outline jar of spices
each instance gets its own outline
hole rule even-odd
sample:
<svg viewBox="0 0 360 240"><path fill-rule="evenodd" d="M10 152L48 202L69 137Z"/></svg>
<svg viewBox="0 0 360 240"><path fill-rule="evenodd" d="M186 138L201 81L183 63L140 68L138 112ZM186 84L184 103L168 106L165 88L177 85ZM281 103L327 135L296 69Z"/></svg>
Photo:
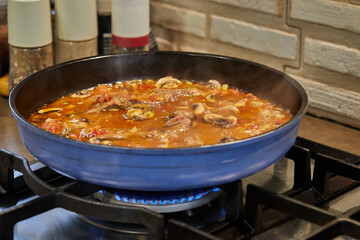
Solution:
<svg viewBox="0 0 360 240"><path fill-rule="evenodd" d="M55 46L56 51L55 56L55 62L58 63L75 59L80 58L98 55L98 38L97 15L96 0L62 0L60 1L55 1L55 37L56 35Z"/></svg>
<svg viewBox="0 0 360 240"><path fill-rule="evenodd" d="M112 13L111 20L112 34L113 52L115 53L127 51L145 51L149 50L149 43L150 21L150 5L149 0L112 0Z"/></svg>
<svg viewBox="0 0 360 240"><path fill-rule="evenodd" d="M0 0L0 77L8 73L9 69L9 63L8 36L7 15L7 1L5 0Z"/></svg>
<svg viewBox="0 0 360 240"><path fill-rule="evenodd" d="M51 28L50 5L50 0L8 0L8 37L10 57L9 86L9 91L17 84L27 76L53 64L52 35Z"/></svg>

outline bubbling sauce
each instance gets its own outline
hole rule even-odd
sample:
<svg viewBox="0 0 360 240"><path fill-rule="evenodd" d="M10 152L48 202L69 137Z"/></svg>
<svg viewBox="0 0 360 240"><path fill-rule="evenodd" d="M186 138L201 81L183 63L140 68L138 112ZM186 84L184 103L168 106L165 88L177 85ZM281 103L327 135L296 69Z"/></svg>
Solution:
<svg viewBox="0 0 360 240"><path fill-rule="evenodd" d="M33 124L47 131L64 137L96 144L141 148L171 148L200 146L234 141L258 135L276 128L290 120L292 116L288 110L269 101L220 83L214 79L204 83L198 83L167 76L157 80L151 79L137 79L107 84L102 84L60 98L39 108L29 116L28 120Z"/></svg>

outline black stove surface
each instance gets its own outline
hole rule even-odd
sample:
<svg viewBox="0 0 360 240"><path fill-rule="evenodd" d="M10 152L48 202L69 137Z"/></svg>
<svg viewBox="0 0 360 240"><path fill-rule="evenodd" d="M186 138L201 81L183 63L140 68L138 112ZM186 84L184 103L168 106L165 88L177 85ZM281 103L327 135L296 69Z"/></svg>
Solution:
<svg viewBox="0 0 360 240"><path fill-rule="evenodd" d="M360 157L307 140L298 138L296 143L283 159L267 169L245 179L215 187L221 189L221 195L202 206L171 213L159 213L141 206L114 204L110 202L101 202L93 197L94 193L103 191L102 187L77 181L61 175L39 163L29 166L27 160L4 150L0 150L0 239L208 239L328 239L345 236L349 239L360 239L360 199L356 193L360 193ZM340 212L334 205L346 205ZM339 200L346 200L346 204L339 204Z"/></svg>

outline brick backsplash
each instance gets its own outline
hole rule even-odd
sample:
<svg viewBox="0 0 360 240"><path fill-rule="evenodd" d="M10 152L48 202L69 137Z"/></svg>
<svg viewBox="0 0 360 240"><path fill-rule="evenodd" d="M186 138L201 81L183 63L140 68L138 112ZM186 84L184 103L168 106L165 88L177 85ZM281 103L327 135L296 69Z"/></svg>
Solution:
<svg viewBox="0 0 360 240"><path fill-rule="evenodd" d="M229 5L253 10L278 15L282 15L283 12L284 0L278 1L280 0L254 0L256 1L248 0L211 0L211 1Z"/></svg>
<svg viewBox="0 0 360 240"><path fill-rule="evenodd" d="M152 21L165 28L177 31L186 33L193 34L200 37L205 37L206 21L206 14L187 9L177 7L166 4L158 4L154 2L151 6L151 12L156 12L152 16Z"/></svg>
<svg viewBox="0 0 360 240"><path fill-rule="evenodd" d="M360 50L352 48L339 44L307 38L306 38L304 42L304 63L316 66L335 71L346 74L352 75L360 78Z"/></svg>
<svg viewBox="0 0 360 240"><path fill-rule="evenodd" d="M211 17L210 38L212 39L242 47L269 54L277 57L295 60L296 56L298 43L298 37L294 34L288 33L284 31L268 28L253 24L213 15Z"/></svg>
<svg viewBox="0 0 360 240"><path fill-rule="evenodd" d="M287 73L302 84L308 92L310 103L309 112L326 117L347 124L360 128L360 1L352 0L195 0L151 0L151 23L161 50L189 51L213 53L241 58L261 63Z"/></svg>
<svg viewBox="0 0 360 240"><path fill-rule="evenodd" d="M336 28L352 31L360 34L360 7L356 4L346 3L345 1L323 0L292 0L291 3L290 18L298 19L317 24L327 25Z"/></svg>

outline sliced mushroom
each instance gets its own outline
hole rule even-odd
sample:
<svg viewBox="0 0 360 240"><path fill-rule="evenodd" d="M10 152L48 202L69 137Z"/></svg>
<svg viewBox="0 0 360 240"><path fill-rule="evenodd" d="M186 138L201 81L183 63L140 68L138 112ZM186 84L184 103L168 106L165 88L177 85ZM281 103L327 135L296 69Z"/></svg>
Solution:
<svg viewBox="0 0 360 240"><path fill-rule="evenodd" d="M238 140L238 138L232 136L228 136L223 138L219 141L222 143L232 142Z"/></svg>
<svg viewBox="0 0 360 240"><path fill-rule="evenodd" d="M129 80L124 82L125 84L134 88L136 88L140 85L142 84L142 80L140 79L132 79L134 80Z"/></svg>
<svg viewBox="0 0 360 240"><path fill-rule="evenodd" d="M250 103L249 104L254 107L260 107L264 105L265 103L261 101L256 100L252 100L248 102Z"/></svg>
<svg viewBox="0 0 360 240"><path fill-rule="evenodd" d="M127 108L122 105L114 104L112 104L107 106L104 108L104 110L113 111L125 110Z"/></svg>
<svg viewBox="0 0 360 240"><path fill-rule="evenodd" d="M225 117L221 115L217 114L213 114L212 113L208 114L205 114L203 117L204 120L209 123L213 124L213 125L222 127L227 128L233 127L235 126L237 122L237 118L234 116Z"/></svg>
<svg viewBox="0 0 360 240"><path fill-rule="evenodd" d="M82 91L77 92L71 95L71 97L76 98L84 98L90 96L90 92L86 90L82 90Z"/></svg>
<svg viewBox="0 0 360 240"><path fill-rule="evenodd" d="M160 79L156 82L156 87L159 88L165 88L167 89L176 88L182 84L182 82L181 81L177 79L172 77L173 76L167 76Z"/></svg>
<svg viewBox="0 0 360 240"><path fill-rule="evenodd" d="M221 89L221 84L216 80L209 80L208 82L211 86L211 88Z"/></svg>
<svg viewBox="0 0 360 240"><path fill-rule="evenodd" d="M196 103L192 105L192 108L195 114L196 115L200 115L204 113L205 111L205 109L204 104L200 103Z"/></svg>
<svg viewBox="0 0 360 240"><path fill-rule="evenodd" d="M245 100L241 100L235 103L235 107L245 107L247 103L246 102Z"/></svg>
<svg viewBox="0 0 360 240"><path fill-rule="evenodd" d="M222 90L228 90L229 86L228 84L223 84L221 87Z"/></svg>
<svg viewBox="0 0 360 240"><path fill-rule="evenodd" d="M214 103L218 100L216 98L213 94L211 94L205 97L205 99L209 102Z"/></svg>
<svg viewBox="0 0 360 240"><path fill-rule="evenodd" d="M42 109L37 112L40 114L42 114L54 112L58 112L63 111L63 108L45 108L47 109Z"/></svg>
<svg viewBox="0 0 360 240"><path fill-rule="evenodd" d="M230 105L225 105L227 106L223 106L217 109L216 112L219 113L239 113L239 109L237 107Z"/></svg>
<svg viewBox="0 0 360 240"><path fill-rule="evenodd" d="M143 120L149 119L153 117L155 114L154 115L154 110L147 105L143 104L135 104L131 106L130 106L127 112L124 116L126 119Z"/></svg>
<svg viewBox="0 0 360 240"><path fill-rule="evenodd" d="M123 88L123 84L124 86L123 82L119 81L115 83L114 82L114 86L117 90L117 88Z"/></svg>

